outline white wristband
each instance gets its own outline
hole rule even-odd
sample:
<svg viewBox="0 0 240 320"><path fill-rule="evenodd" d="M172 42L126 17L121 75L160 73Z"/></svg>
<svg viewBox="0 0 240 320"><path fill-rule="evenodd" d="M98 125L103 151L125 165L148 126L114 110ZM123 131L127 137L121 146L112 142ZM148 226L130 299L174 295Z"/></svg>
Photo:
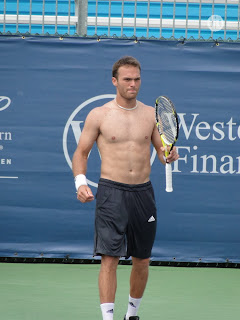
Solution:
<svg viewBox="0 0 240 320"><path fill-rule="evenodd" d="M75 182L75 186L77 191L78 191L78 188L83 185L87 185L87 183L86 176L84 174L80 174L78 175L74 178Z"/></svg>

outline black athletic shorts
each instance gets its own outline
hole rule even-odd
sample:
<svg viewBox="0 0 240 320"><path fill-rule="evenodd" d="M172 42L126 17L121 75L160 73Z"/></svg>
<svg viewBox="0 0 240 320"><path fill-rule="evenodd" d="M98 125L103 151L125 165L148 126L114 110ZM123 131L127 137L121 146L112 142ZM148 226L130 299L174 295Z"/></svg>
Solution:
<svg viewBox="0 0 240 320"><path fill-rule="evenodd" d="M100 178L96 198L95 233L95 238L94 255L103 255L123 257L127 258L131 256L143 259L150 257L155 237L157 220L154 194L151 182L141 184L131 185Z"/></svg>

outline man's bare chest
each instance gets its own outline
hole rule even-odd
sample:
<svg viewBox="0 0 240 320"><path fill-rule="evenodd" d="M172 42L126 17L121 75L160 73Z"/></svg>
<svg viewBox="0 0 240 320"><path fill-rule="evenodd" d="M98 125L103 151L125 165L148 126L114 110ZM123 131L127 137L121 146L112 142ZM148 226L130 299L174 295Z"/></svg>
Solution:
<svg viewBox="0 0 240 320"><path fill-rule="evenodd" d="M129 141L139 143L143 143L151 140L151 138L154 126L153 120L148 117L144 117L144 114L140 117L134 117L133 115L129 116L121 116L121 115L117 117L115 116L110 116L105 118L102 122L100 128L100 133L105 141L112 142L125 142ZM132 111L127 111L130 112Z"/></svg>

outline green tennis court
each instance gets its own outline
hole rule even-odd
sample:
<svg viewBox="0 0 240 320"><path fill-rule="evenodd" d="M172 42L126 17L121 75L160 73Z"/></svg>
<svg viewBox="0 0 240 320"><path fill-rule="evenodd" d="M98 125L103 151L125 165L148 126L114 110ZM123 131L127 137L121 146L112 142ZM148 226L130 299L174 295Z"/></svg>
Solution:
<svg viewBox="0 0 240 320"><path fill-rule="evenodd" d="M0 285L1 319L8 320L36 320L40 319L49 320L77 319L86 320L101 319L97 283L100 265L72 264L46 264L0 263ZM228 268L201 268L163 267L151 266L148 285L140 308L139 315L141 320L177 319L181 320L224 319L238 319L240 312L240 270ZM131 266L127 265L118 265L118 284L114 320L122 320L126 310L129 289L128 282Z"/></svg>

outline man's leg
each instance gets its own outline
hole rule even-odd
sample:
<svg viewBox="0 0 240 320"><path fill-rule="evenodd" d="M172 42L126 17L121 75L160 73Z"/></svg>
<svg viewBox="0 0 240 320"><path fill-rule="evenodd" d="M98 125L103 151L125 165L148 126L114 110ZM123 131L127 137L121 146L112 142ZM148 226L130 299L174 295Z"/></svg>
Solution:
<svg viewBox="0 0 240 320"><path fill-rule="evenodd" d="M130 279L130 296L134 297L135 298L142 298L142 297L147 283L149 271L149 263L150 259L141 259L132 257L132 269Z"/></svg>
<svg viewBox="0 0 240 320"><path fill-rule="evenodd" d="M107 256L103 255L101 261L101 266L99 274L99 291L101 307L102 312L103 320L113 320L114 304L117 285L117 275L116 273L119 260L119 257L115 257Z"/></svg>
<svg viewBox="0 0 240 320"><path fill-rule="evenodd" d="M126 315L126 320L127 320L132 316L136 316L138 311L143 294L147 283L149 271L149 259L141 259L132 257L132 264L133 262L132 269L130 279L130 293L129 298L128 309Z"/></svg>

